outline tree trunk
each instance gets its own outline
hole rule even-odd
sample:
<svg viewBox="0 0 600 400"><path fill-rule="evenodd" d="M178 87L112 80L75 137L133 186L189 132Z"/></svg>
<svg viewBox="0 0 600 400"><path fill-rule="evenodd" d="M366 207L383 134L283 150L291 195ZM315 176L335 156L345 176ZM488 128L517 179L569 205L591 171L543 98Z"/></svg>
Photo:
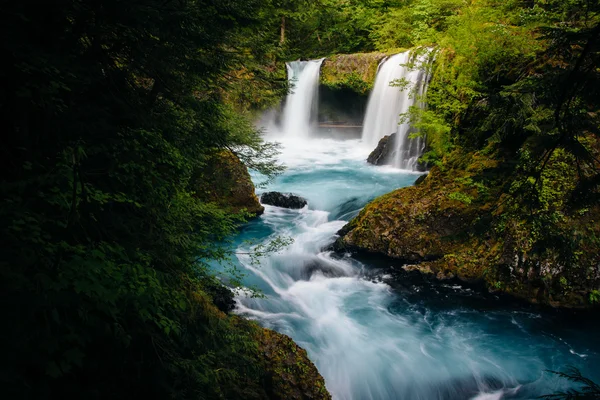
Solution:
<svg viewBox="0 0 600 400"><path fill-rule="evenodd" d="M280 44L283 44L285 41L285 16L282 16L281 18L280 37Z"/></svg>

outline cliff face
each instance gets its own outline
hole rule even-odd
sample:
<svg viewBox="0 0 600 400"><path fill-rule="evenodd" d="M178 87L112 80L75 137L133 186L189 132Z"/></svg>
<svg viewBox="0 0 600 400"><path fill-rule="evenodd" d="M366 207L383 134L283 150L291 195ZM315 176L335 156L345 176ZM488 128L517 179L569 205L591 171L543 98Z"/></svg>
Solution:
<svg viewBox="0 0 600 400"><path fill-rule="evenodd" d="M349 89L361 95L367 95L372 88L374 83L379 63L386 57L385 53L374 52L376 53L363 53L335 55L324 60L321 70L321 84L333 89L340 89L344 88Z"/></svg>
<svg viewBox="0 0 600 400"><path fill-rule="evenodd" d="M214 202L229 209L230 212L235 213L246 212L252 216L260 215L264 212L264 208L260 203L255 193L255 188L247 169L237 156L227 149L213 154L206 162L204 166L196 172L196 179L194 180L197 184L196 190L197 196L207 201Z"/></svg>
<svg viewBox="0 0 600 400"><path fill-rule="evenodd" d="M506 292L536 303L565 307L588 307L597 305L600 279L600 225L595 222L600 216L600 206L572 210L566 199L572 191L572 168L567 160L559 154L546 166L546 179L542 176L542 189L540 197L546 202L545 208L528 209L522 201L515 201L513 195L509 195L511 180L510 162L503 161L501 157L481 153L453 155L443 168L434 167L424 181L416 186L400 189L379 198L366 206L360 214L341 230L335 246L341 250L383 254L399 260L407 270L417 270L444 279L456 277L466 281L483 281L490 290Z"/></svg>

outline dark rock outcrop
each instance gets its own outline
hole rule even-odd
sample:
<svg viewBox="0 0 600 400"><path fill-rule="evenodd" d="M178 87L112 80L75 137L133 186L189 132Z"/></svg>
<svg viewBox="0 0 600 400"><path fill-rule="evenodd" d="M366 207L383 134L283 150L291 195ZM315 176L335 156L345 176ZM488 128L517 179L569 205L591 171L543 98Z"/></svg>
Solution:
<svg viewBox="0 0 600 400"><path fill-rule="evenodd" d="M414 184L415 186L419 185L423 183L427 177L427 175L425 174L420 176L416 179L416 180Z"/></svg>
<svg viewBox="0 0 600 400"><path fill-rule="evenodd" d="M235 299L233 291L224 285L217 279L211 276L205 276L200 279L203 291L211 297L214 304L219 310L225 313L231 312L236 307Z"/></svg>
<svg viewBox="0 0 600 400"><path fill-rule="evenodd" d="M376 165L381 165L388 164L390 160L393 150L394 143L396 139L396 133L392 133L394 134L383 136L385 137L381 138L377 146L369 155L366 162Z"/></svg>
<svg viewBox="0 0 600 400"><path fill-rule="evenodd" d="M307 205L307 201L303 198L299 196L289 193L286 194L278 192L266 192L261 195L261 203L279 207L293 209L300 209Z"/></svg>
<svg viewBox="0 0 600 400"><path fill-rule="evenodd" d="M260 327L254 322L235 315L229 315L218 309L213 302L216 294L200 291L193 294L193 307L189 312L191 320L204 322L209 326L226 326L229 332L235 339L222 340L231 346L232 340L240 340L241 345L248 346L239 352L244 358L242 367L252 367L248 375L235 376L241 380L230 384L228 380L223 380L223 385L231 385L230 391L219 398L269 400L279 399L302 400L331 400L331 396L328 392L323 378L308 356L306 351L295 343L290 337L272 330ZM218 287L231 292L214 280L210 282L202 282L203 291L209 286ZM240 354L220 352L235 357ZM223 292L227 297L231 296Z"/></svg>

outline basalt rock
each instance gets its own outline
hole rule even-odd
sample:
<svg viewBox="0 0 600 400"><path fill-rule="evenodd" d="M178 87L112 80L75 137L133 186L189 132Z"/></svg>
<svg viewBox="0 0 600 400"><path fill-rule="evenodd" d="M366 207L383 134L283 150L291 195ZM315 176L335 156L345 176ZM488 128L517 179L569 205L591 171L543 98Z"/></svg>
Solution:
<svg viewBox="0 0 600 400"><path fill-rule="evenodd" d="M320 83L325 86L334 90L345 89L349 89L356 93L367 96L374 84L379 64L386 57L386 53L373 52L375 53L340 54L329 57L323 62L320 77Z"/></svg>
<svg viewBox="0 0 600 400"><path fill-rule="evenodd" d="M418 177L414 184L415 186L419 185L423 183L427 177L427 175L425 174Z"/></svg>
<svg viewBox="0 0 600 400"><path fill-rule="evenodd" d="M225 313L228 313L234 310L236 304L235 301L235 297L233 291L221 283L220 281L213 277L209 276L206 276L200 279L203 291L210 296L215 306L221 311Z"/></svg>
<svg viewBox="0 0 600 400"><path fill-rule="evenodd" d="M367 159L367 162L374 165L380 165L389 164L391 156L393 152L393 148L396 137L396 133L392 133L394 134L387 135L380 139L377 146L369 155Z"/></svg>
<svg viewBox="0 0 600 400"><path fill-rule="evenodd" d="M235 376L235 380L227 378L222 381L224 386L229 386L230 391L221 398L268 400L282 399L305 400L330 400L331 396L327 391L324 380L315 366L308 357L307 352L293 341L290 337L272 330L260 327L255 322L247 320L237 315L229 315L217 309L209 297L214 297L214 293L206 293L199 292L194 297L194 307L189 311L190 317L210 325L224 325L229 327L228 332L234 337L238 337L246 346L241 352L244 358L240 363L253 369L249 373ZM232 353L224 353L235 358L240 354ZM221 365L228 365L223 360ZM207 289L205 284L202 289Z"/></svg>
<svg viewBox="0 0 600 400"><path fill-rule="evenodd" d="M300 209L307 205L307 201L303 198L299 196L289 193L286 194L278 192L266 192L261 195L261 202L265 204L284 208L295 209Z"/></svg>

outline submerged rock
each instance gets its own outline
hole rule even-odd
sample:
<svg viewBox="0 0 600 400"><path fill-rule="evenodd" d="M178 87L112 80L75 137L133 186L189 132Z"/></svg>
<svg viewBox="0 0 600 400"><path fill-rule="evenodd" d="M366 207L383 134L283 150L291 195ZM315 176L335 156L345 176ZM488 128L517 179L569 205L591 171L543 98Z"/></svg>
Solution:
<svg viewBox="0 0 600 400"><path fill-rule="evenodd" d="M333 264L328 263L318 260L313 260L315 261L308 262L304 264L302 272L302 279L309 280L314 274L319 273L326 277L331 278L336 278L340 277L349 276L348 272L341 268Z"/></svg>
<svg viewBox="0 0 600 400"><path fill-rule="evenodd" d="M279 207L293 209L300 209L307 205L307 201L303 198L299 196L289 193L286 194L278 192L267 192L262 194L260 199L262 203Z"/></svg>
<svg viewBox="0 0 600 400"><path fill-rule="evenodd" d="M396 133L392 133L391 135L387 135L380 139L377 146L369 155L366 162L376 165L381 165L388 164L390 160L393 150L394 143L396 139Z"/></svg>

